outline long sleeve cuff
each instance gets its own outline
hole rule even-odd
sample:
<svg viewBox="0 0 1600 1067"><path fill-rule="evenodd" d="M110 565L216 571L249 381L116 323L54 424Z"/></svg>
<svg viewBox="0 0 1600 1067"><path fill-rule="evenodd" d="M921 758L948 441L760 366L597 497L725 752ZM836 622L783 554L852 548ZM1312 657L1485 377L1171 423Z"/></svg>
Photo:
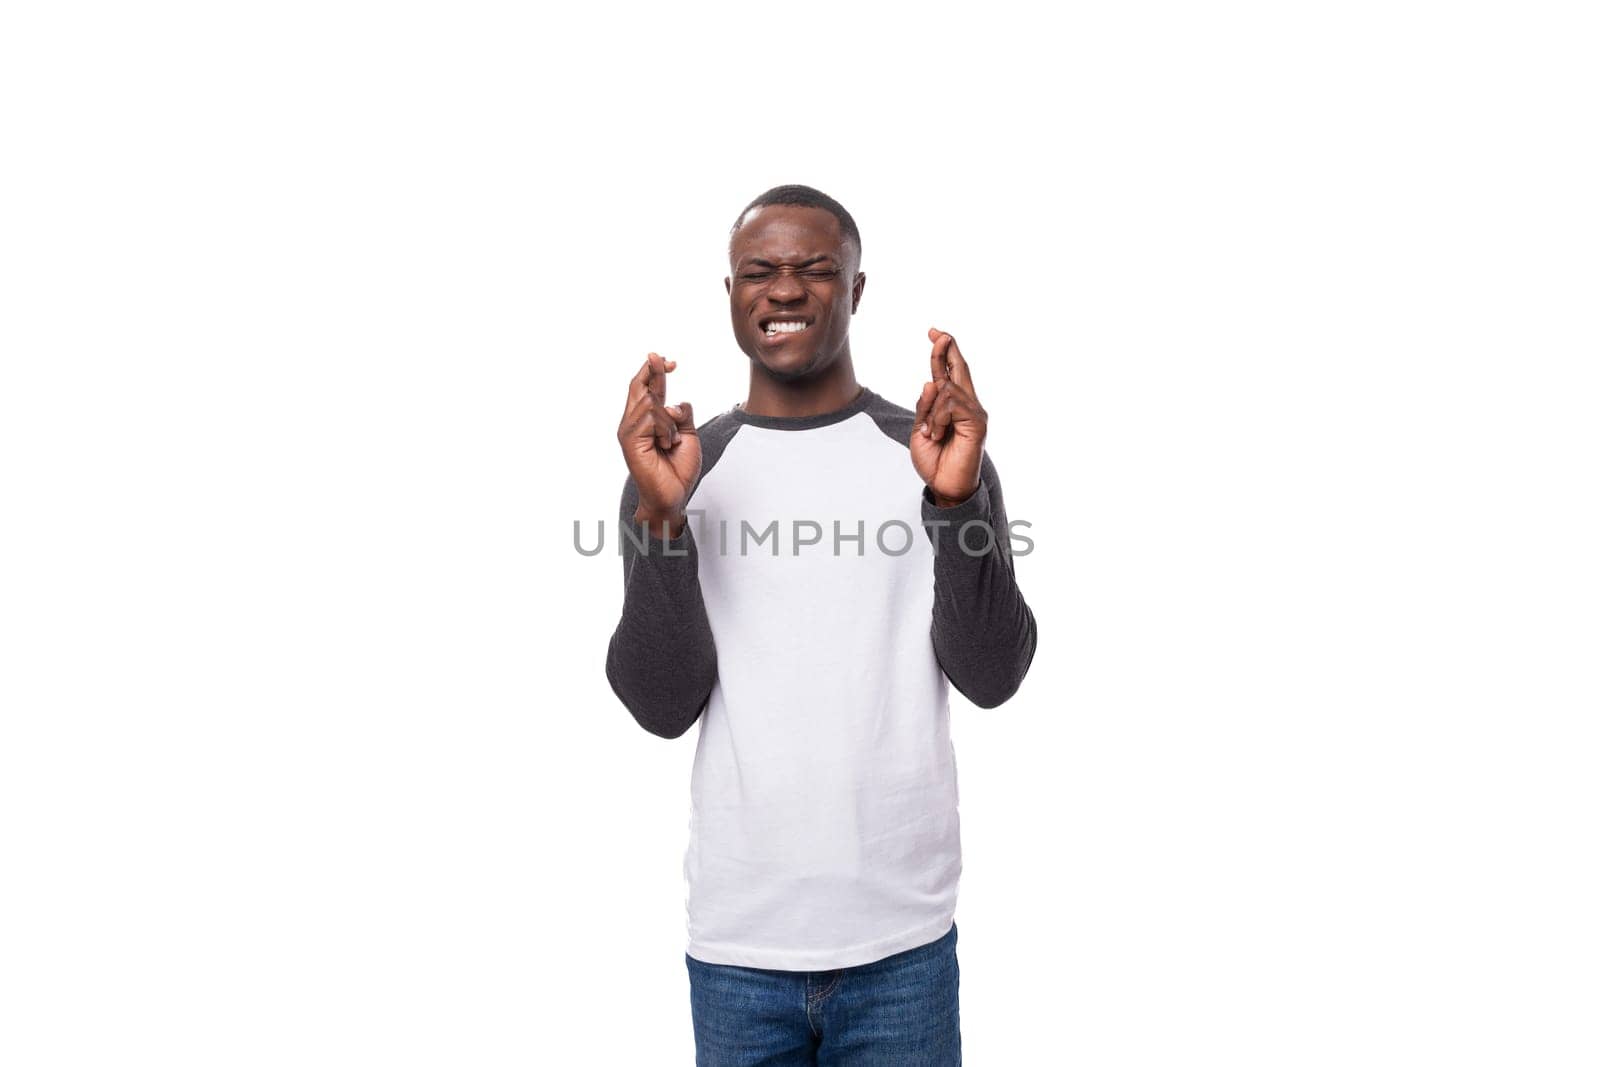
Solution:
<svg viewBox="0 0 1600 1067"><path fill-rule="evenodd" d="M988 482L981 477L977 489L965 500L948 508L935 504L930 488L924 486L922 492L921 519L935 550L936 558L951 552L961 552L961 543L957 541L965 524L977 519L992 529L992 512ZM989 543L988 536L980 526L975 525L967 529L965 537L968 552L974 556L985 554L983 550ZM998 539L1007 533L1002 530L993 530L993 536Z"/></svg>

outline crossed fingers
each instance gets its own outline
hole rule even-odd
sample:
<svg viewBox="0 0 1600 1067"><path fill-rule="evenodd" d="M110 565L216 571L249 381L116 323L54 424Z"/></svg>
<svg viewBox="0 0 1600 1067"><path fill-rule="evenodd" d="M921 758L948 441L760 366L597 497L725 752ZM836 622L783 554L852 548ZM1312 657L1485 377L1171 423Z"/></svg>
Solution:
<svg viewBox="0 0 1600 1067"><path fill-rule="evenodd" d="M931 328L928 336L933 345L930 355L930 381L924 384L916 409L915 425L921 433L935 442L943 440L953 422L959 419L985 420L986 413L977 399L969 368L953 336L946 332Z"/></svg>
<svg viewBox="0 0 1600 1067"><path fill-rule="evenodd" d="M679 436L678 425L684 414L680 408L665 404L666 374L676 368L676 361L667 360L652 351L630 381L628 399L619 431L621 436L642 436L646 431L646 423L654 435L657 446L664 450L675 444Z"/></svg>

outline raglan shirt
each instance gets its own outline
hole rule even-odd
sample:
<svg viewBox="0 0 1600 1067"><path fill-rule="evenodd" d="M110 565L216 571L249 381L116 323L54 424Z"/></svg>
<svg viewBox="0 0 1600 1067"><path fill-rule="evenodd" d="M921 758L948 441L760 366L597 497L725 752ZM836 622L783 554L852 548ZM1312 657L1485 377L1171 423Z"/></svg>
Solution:
<svg viewBox="0 0 1600 1067"><path fill-rule="evenodd" d="M865 389L847 406L804 418L754 415L736 406L699 425L703 469L687 501L687 525L675 539L640 530L637 485L626 479L619 512L625 600L608 652L606 676L641 728L669 739L700 723L691 781L689 840L684 859L689 956L704 962L793 971L833 970L867 963L936 940L952 927L962 865L956 763L950 736L949 685L981 707L995 707L1013 695L1033 661L1036 621L1018 589L998 474L986 452L975 494L951 508L937 507L909 459L914 412Z"/></svg>

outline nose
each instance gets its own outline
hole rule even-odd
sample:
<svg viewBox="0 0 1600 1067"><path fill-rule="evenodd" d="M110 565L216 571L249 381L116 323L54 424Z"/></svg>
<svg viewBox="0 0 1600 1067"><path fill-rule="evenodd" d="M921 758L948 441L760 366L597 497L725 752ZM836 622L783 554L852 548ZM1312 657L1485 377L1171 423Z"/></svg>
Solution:
<svg viewBox="0 0 1600 1067"><path fill-rule="evenodd" d="M792 303L803 300L805 296L805 290L795 275L787 271L779 271L768 287L767 294L768 299L776 303Z"/></svg>

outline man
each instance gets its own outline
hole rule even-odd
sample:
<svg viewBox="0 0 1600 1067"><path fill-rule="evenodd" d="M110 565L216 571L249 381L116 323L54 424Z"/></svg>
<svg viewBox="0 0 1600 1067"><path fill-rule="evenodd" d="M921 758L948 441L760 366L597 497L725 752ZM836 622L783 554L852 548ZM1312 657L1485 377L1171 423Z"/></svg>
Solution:
<svg viewBox="0 0 1600 1067"><path fill-rule="evenodd" d="M808 186L780 186L755 199L733 225L727 289L735 339L750 361L749 397L697 427L690 403L666 404L665 379L677 364L652 352L633 378L618 435L628 468L621 505L625 603L608 651L607 675L615 692L644 730L672 739L701 722L692 778L690 839L685 858L692 1016L699 1064L959 1064L960 1060L955 908L961 863L956 768L949 730L948 685L989 709L1015 693L1035 655L1036 623L1016 584L999 477L984 448L988 418L954 337L932 328L929 377L912 411L857 384L848 329L864 293L859 229L842 205Z"/></svg>

